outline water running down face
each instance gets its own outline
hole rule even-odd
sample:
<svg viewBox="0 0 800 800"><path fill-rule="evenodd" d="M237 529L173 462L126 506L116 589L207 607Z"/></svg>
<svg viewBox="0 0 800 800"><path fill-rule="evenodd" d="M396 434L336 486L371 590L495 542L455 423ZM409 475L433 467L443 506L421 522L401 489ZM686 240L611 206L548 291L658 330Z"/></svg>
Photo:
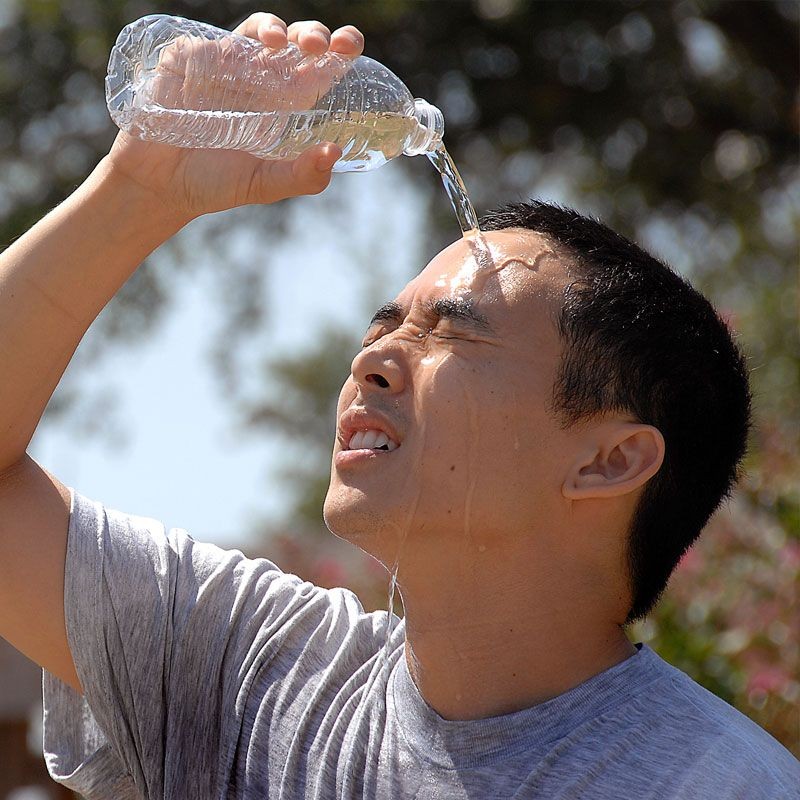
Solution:
<svg viewBox="0 0 800 800"><path fill-rule="evenodd" d="M379 309L368 329L362 350L355 358L339 399L331 481L325 504L325 519L331 531L365 549L392 568L403 548L403 564L416 559L470 558L526 531L562 504L561 485L571 451L566 442L569 436L547 410L561 351L554 321L567 280L565 261L540 234L510 229L460 239L438 254L395 300Z"/></svg>

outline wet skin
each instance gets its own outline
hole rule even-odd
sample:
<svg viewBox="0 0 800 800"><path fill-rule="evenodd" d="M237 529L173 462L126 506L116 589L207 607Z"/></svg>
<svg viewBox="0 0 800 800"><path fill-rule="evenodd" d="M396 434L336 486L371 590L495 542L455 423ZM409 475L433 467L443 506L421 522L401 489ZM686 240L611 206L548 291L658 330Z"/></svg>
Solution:
<svg viewBox="0 0 800 800"><path fill-rule="evenodd" d="M510 229L459 240L438 254L392 303L379 310L340 394L337 415L339 426L324 514L329 528L395 569L406 618L406 662L425 700L445 718L468 719L508 713L547 700L634 653L621 627L629 606L623 541L640 488L658 468L664 449L659 433L622 413L566 429L549 408L562 349L554 322L569 281L569 259L534 232ZM349 448L354 413L377 414L383 424L361 426L384 428L400 446L390 452Z"/></svg>
<svg viewBox="0 0 800 800"><path fill-rule="evenodd" d="M466 550L490 547L493 540L514 535L559 495L559 472L553 466L561 459L563 430L547 409L561 348L552 320L566 279L563 263L544 240L532 232L505 231L483 234L489 252L463 238L442 251L395 299L396 308L388 309L367 329L364 348L355 358L339 399L338 415L351 406L363 406L386 416L399 436L401 447L390 453L378 452L342 463L347 443L339 440L335 443L331 482L325 506L325 519L333 532L358 544L391 566L401 545L427 560L430 556L460 558Z"/></svg>

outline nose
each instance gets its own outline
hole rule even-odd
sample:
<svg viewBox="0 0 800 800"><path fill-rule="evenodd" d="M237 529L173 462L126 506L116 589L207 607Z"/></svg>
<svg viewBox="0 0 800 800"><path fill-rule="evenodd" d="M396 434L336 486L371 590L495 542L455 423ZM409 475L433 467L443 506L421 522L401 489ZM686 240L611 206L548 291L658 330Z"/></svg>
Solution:
<svg viewBox="0 0 800 800"><path fill-rule="evenodd" d="M388 350L374 344L357 353L352 363L351 370L354 381L362 392L378 391L390 394L400 393L404 387L404 378L402 368L398 362Z"/></svg>

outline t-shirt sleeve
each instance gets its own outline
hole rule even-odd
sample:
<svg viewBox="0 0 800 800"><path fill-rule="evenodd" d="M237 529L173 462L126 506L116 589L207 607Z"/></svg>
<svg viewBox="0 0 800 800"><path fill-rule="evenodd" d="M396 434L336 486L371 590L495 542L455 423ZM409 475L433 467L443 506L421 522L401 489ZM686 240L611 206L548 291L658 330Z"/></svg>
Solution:
<svg viewBox="0 0 800 800"><path fill-rule="evenodd" d="M91 800L164 797L165 771L175 770L177 760L192 764L193 774L207 776L209 796L236 733L230 730L250 685L280 647L284 631L307 617L311 626L337 602L336 618L356 618L364 612L350 593L325 590L282 572L266 559L248 559L240 552L194 541L184 530L167 530L155 520L120 514L73 492L65 570L65 608L67 637L84 696L45 671L43 681L45 762L52 777ZM347 620L337 627L347 630Z"/></svg>

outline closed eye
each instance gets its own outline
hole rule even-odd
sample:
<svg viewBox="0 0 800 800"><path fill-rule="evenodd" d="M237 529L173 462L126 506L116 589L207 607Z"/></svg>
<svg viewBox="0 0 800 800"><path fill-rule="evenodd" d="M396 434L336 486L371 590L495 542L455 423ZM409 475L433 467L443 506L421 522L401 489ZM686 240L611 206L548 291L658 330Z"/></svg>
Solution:
<svg viewBox="0 0 800 800"><path fill-rule="evenodd" d="M449 298L440 298L434 301L428 301L422 304L423 318L427 318L429 327L423 328L419 335L424 337L427 333L441 339L458 339L486 341L486 334L492 337L494 332L486 317L476 310L472 301ZM371 320L362 344L362 348L372 345L382 336L402 325L407 314L397 302L390 302L380 307Z"/></svg>
<svg viewBox="0 0 800 800"><path fill-rule="evenodd" d="M436 326L425 331L421 331L417 336L423 338L430 335L440 339L449 340L464 339L468 341L469 337L462 334L455 330L450 328L446 321L442 321ZM397 327L388 327L384 325L379 326L373 326L376 330L371 327L365 336L361 344L362 348L369 347L385 335L393 330Z"/></svg>

